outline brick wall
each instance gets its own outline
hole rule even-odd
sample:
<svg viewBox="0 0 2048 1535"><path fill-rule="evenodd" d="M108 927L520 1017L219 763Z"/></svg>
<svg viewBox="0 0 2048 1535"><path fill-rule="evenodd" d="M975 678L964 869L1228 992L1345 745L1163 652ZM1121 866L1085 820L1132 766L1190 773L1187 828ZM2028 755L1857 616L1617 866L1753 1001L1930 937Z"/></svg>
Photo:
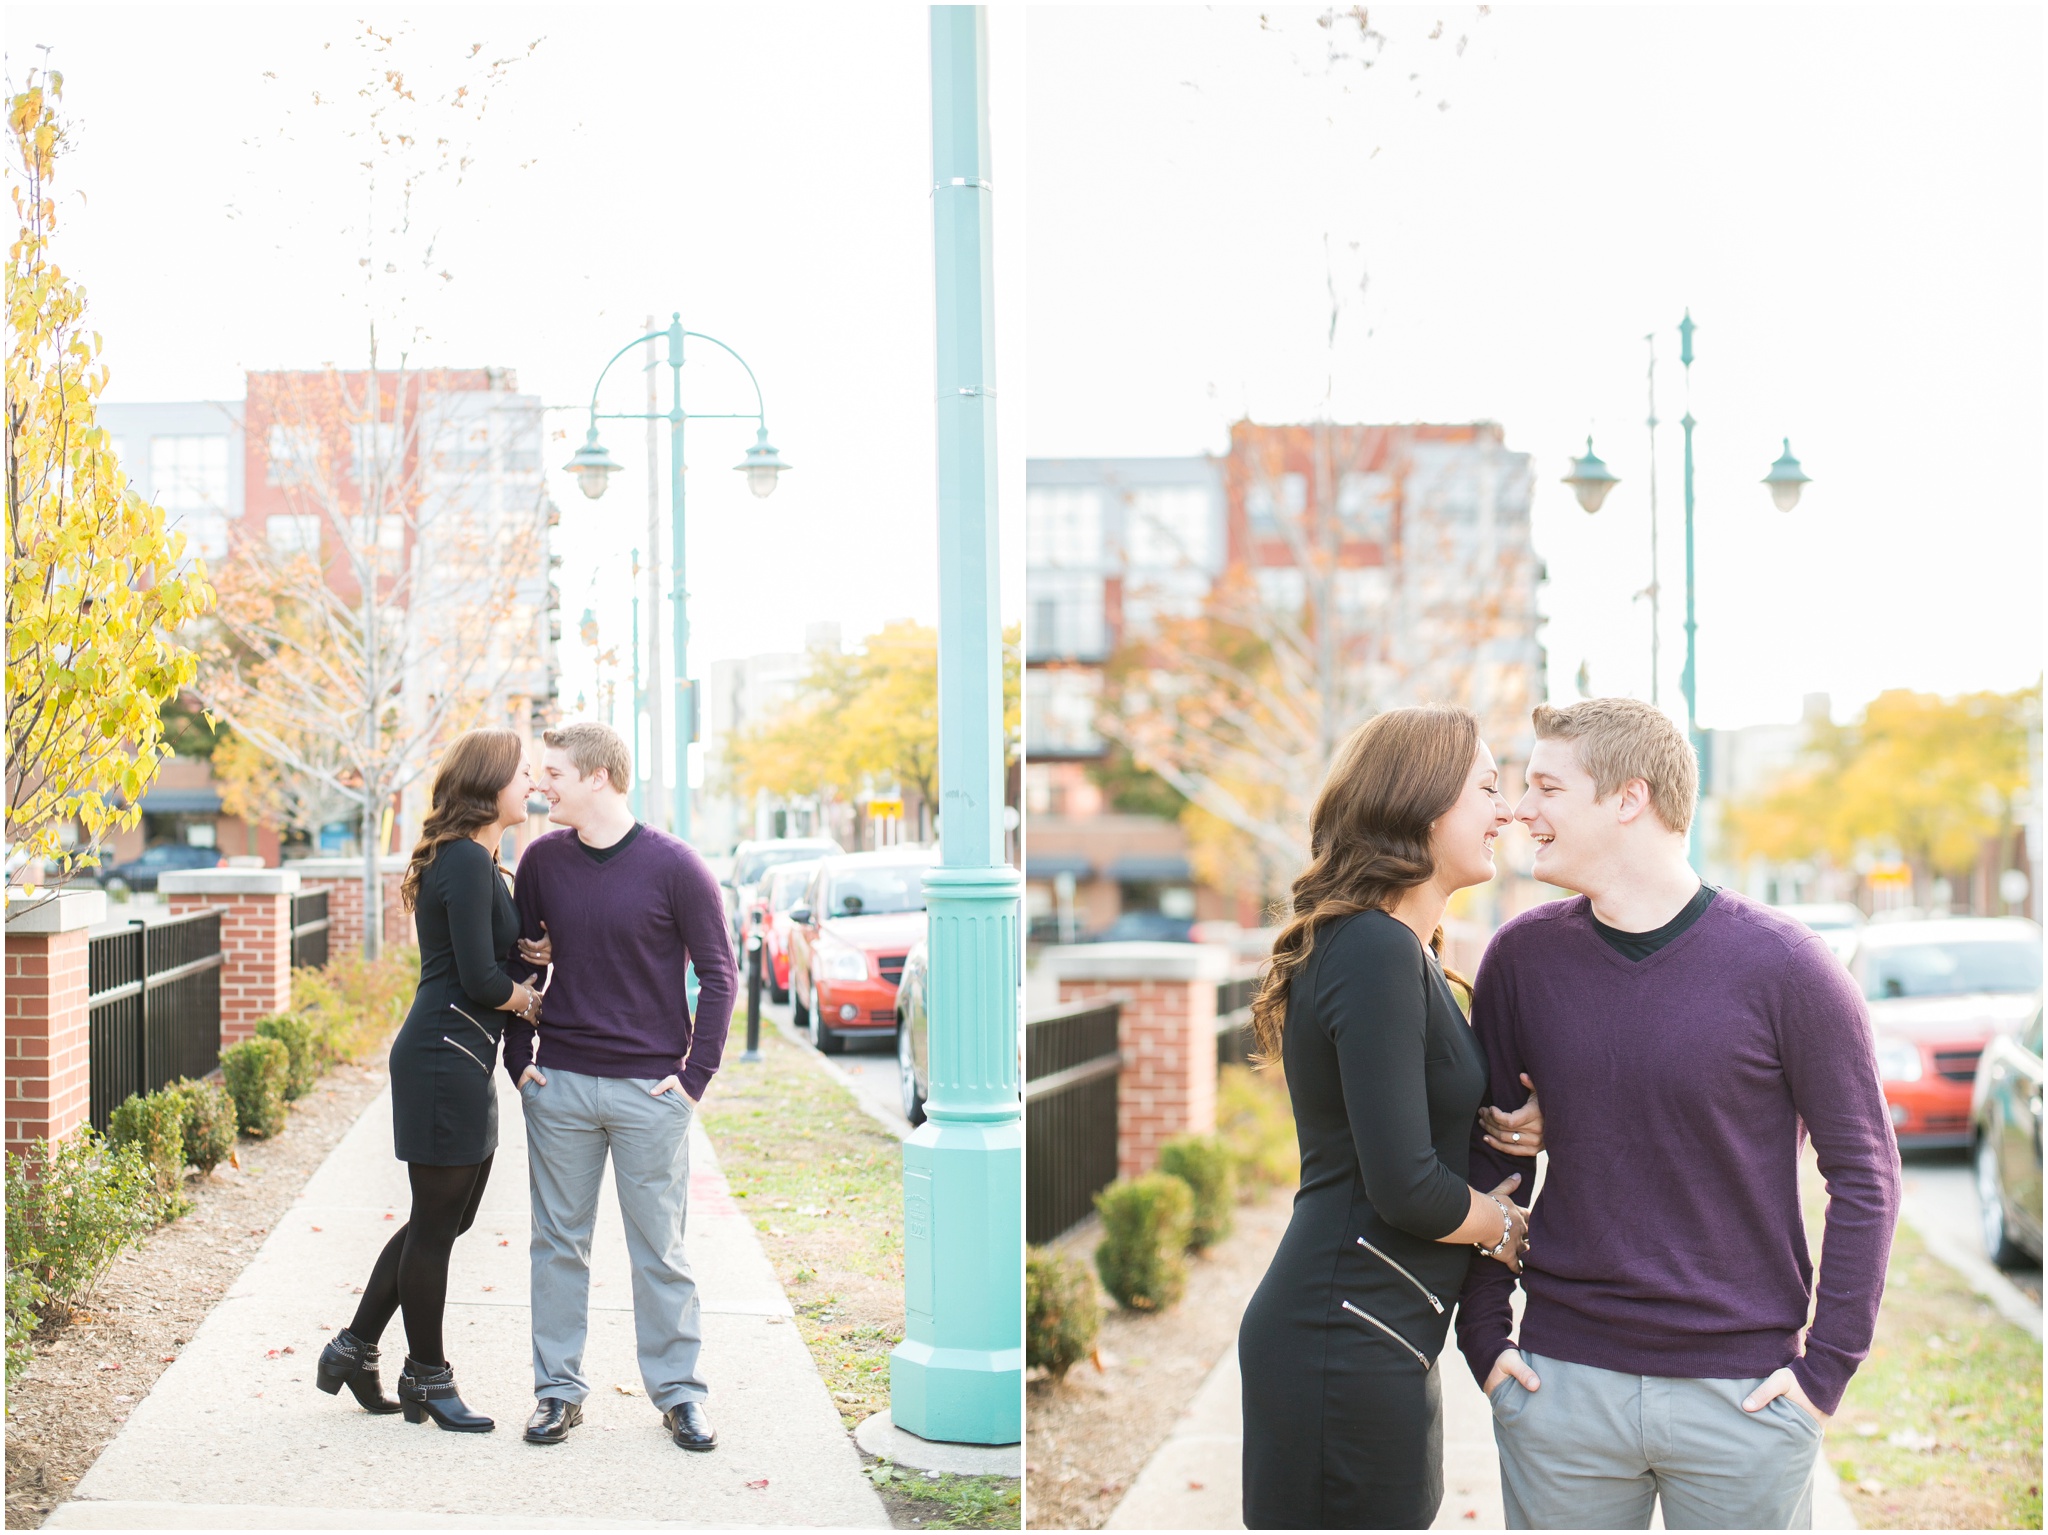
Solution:
<svg viewBox="0 0 2048 1535"><path fill-rule="evenodd" d="M364 920L362 865L358 860L323 859L295 862L291 867L300 876L303 890L324 890L328 893L329 939L330 960L360 953L363 946ZM381 864L383 945L387 948L412 945L415 939L412 915L401 903L399 895L405 859L385 859Z"/></svg>
<svg viewBox="0 0 2048 1535"><path fill-rule="evenodd" d="M289 952L290 895L286 894L238 893L234 894L183 894L170 897L171 911L179 917L217 908L220 912L222 957L220 1015L222 1048L253 1037L256 1020L288 1009L290 1001Z"/></svg>
<svg viewBox="0 0 2048 1535"><path fill-rule="evenodd" d="M1209 981L1153 980L1122 982L1110 980L1071 980L1060 983L1061 1004L1120 999L1119 1045L1124 1060L1118 1084L1119 1176L1134 1177L1155 1169L1161 1144L1177 1135L1213 1133L1216 1122L1215 982Z"/></svg>
<svg viewBox="0 0 2048 1535"><path fill-rule="evenodd" d="M5 1141L6 1151L20 1153L34 1139L67 1136L88 1118L90 1081L87 1006L87 932L81 929L48 934L8 933L5 949L6 1022Z"/></svg>

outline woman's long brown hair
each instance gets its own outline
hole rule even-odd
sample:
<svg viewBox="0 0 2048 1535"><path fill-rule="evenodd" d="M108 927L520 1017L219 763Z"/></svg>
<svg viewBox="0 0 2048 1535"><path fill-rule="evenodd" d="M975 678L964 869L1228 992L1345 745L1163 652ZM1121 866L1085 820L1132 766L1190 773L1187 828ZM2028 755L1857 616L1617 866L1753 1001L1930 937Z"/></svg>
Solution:
<svg viewBox="0 0 2048 1535"><path fill-rule="evenodd" d="M422 878L444 844L465 838L497 819L499 795L512 780L526 751L526 742L517 732L506 728L486 728L465 732L449 747L437 771L431 793L431 805L399 891L406 909L414 908Z"/></svg>
<svg viewBox="0 0 2048 1535"><path fill-rule="evenodd" d="M1278 936L1252 1012L1261 1065L1279 1061L1291 979L1310 959L1319 925L1370 908L1389 912L1405 891L1427 881L1435 873L1430 848L1431 825L1460 798L1480 744L1476 716L1460 707L1431 705L1388 710L1357 729L1341 744L1311 815L1311 862L1293 884L1292 916ZM1439 926L1430 947L1440 955L1444 936Z"/></svg>

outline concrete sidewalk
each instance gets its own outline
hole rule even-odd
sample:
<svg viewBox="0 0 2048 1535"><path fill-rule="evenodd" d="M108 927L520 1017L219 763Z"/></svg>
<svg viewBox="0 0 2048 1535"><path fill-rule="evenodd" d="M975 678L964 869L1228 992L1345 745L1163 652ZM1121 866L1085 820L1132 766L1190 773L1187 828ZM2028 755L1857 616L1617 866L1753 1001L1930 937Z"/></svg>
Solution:
<svg viewBox="0 0 2048 1535"><path fill-rule="evenodd" d="M697 1455L675 1448L643 1394L635 1359L630 1277L616 1198L607 1179L594 1240L586 1420L562 1446L529 1446L519 1435L532 1404L528 1298L528 1194L524 1126L515 1091L498 1071L501 1142L476 1226L457 1243L450 1277L447 1346L467 1402L499 1421L491 1435L460 1435L361 1412L347 1395L328 1397L313 1388L314 1364L325 1341L353 1315L356 1289L409 1204L403 1166L392 1157L389 1090L365 1111L232 1287L48 1525L73 1528L546 1528L819 1526L888 1528L888 1519L793 1322L791 1309L750 1226L731 1198L708 1138L693 1128L688 1250L704 1303L704 1371L720 1448ZM402 1319L395 1319L384 1340L386 1390L393 1388L404 1347Z"/></svg>
<svg viewBox="0 0 2048 1535"><path fill-rule="evenodd" d="M1219 1361L1165 1443L1156 1451L1104 1526L1110 1529L1241 1530L1241 1468L1242 1446L1241 1386L1234 1343ZM1505 1524L1490 1406L1453 1347L1440 1360L1444 1418L1444 1498L1432 1529L1503 1529ZM1816 1463L1814 1530L1854 1530L1857 1526L1824 1453ZM1663 1528L1659 1510L1650 1528Z"/></svg>

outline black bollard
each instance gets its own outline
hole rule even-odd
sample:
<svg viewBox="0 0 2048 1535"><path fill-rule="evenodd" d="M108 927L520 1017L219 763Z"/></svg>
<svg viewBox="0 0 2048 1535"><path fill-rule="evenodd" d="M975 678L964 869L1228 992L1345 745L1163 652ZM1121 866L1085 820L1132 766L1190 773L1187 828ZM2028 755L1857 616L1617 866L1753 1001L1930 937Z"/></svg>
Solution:
<svg viewBox="0 0 2048 1535"><path fill-rule="evenodd" d="M747 1063L757 1063L762 1060L759 1039L763 982L764 951L761 935L757 932L748 937L746 945L747 959L747 1042L741 1061Z"/></svg>

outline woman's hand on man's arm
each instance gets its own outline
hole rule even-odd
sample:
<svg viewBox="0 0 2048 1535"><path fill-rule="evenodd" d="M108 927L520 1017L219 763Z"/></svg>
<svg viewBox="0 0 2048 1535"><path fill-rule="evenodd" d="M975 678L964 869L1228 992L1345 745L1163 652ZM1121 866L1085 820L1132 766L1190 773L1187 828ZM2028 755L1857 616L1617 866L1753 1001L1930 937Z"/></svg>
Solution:
<svg viewBox="0 0 2048 1535"><path fill-rule="evenodd" d="M1481 1131L1486 1143L1496 1151L1516 1157L1534 1157L1544 1149L1542 1117L1534 1085L1527 1073L1521 1073L1520 1080L1529 1091L1525 1105L1510 1112L1491 1105L1482 1108L1479 1115Z"/></svg>
<svg viewBox="0 0 2048 1535"><path fill-rule="evenodd" d="M1511 1174L1491 1191L1470 1190L1471 1201L1466 1220L1457 1229L1436 1240L1446 1243L1470 1243L1518 1274L1521 1270L1521 1252L1526 1247L1527 1212L1512 1200L1512 1192L1522 1181L1521 1174Z"/></svg>

